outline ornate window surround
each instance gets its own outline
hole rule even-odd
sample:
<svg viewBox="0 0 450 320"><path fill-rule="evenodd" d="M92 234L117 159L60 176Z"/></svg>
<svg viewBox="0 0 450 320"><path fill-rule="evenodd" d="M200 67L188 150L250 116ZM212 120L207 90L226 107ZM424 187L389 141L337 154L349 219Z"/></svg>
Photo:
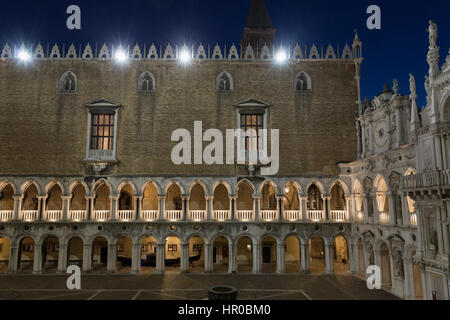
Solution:
<svg viewBox="0 0 450 320"><path fill-rule="evenodd" d="M75 94L78 90L78 79L76 75L73 71L67 71L63 73L59 79L57 85L57 89L58 93L63 94ZM73 90L65 90L65 81L66 77L70 74L74 77L75 85L75 89Z"/></svg>
<svg viewBox="0 0 450 320"><path fill-rule="evenodd" d="M140 74L138 80L138 92L144 93L148 93L155 92L156 90L156 81L155 77L153 73L149 71L145 71ZM143 90L142 88L144 75L145 76L148 75L149 75L152 80L152 88L149 90Z"/></svg>
<svg viewBox="0 0 450 320"><path fill-rule="evenodd" d="M88 111L87 128L86 151L86 158L83 160L86 162L117 162L117 140L119 108L121 107L121 105L108 100L103 98L94 101L86 105ZM90 146L91 142L92 116L94 114L114 114L114 127L113 146L112 150L91 150Z"/></svg>
<svg viewBox="0 0 450 320"><path fill-rule="evenodd" d="M221 72L220 72L216 78L216 91L221 92L230 92L234 90L234 81L233 77L229 72L225 71ZM230 89L228 90L220 90L220 81L222 76L226 75L230 83Z"/></svg>
<svg viewBox="0 0 450 320"><path fill-rule="evenodd" d="M294 79L294 90L296 93L303 94L307 94L312 92L312 79L310 75L306 72L305 71L301 71L297 73ZM297 84L298 80L301 75L304 75L306 79L307 83L307 89L305 90L297 90Z"/></svg>

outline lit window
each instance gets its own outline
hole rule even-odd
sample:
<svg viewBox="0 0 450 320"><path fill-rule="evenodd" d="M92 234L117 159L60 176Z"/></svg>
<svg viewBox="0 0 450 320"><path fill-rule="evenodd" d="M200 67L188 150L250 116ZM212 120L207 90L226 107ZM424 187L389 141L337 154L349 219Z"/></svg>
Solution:
<svg viewBox="0 0 450 320"><path fill-rule="evenodd" d="M114 114L92 114L91 142L90 150L113 150L114 128Z"/></svg>
<svg viewBox="0 0 450 320"><path fill-rule="evenodd" d="M246 134L245 139L245 151L254 150L262 150L264 145L263 142L263 138L262 129L264 128L263 121L263 114L241 114L241 128L244 132Z"/></svg>

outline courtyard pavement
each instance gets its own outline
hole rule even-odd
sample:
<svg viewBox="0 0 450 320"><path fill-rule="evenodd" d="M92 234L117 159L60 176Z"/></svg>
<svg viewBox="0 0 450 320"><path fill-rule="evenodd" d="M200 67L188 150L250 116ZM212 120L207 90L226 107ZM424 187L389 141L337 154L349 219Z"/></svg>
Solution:
<svg viewBox="0 0 450 320"><path fill-rule="evenodd" d="M384 290L368 290L365 282L351 275L277 275L267 274L255 275L235 274L211 275L197 274L140 275L105 275L90 274L81 276L81 290L73 291L68 290L66 286L67 275L0 275L0 300L203 300L207 299L207 288L216 285L226 285L238 288L238 300L394 300L399 299Z"/></svg>

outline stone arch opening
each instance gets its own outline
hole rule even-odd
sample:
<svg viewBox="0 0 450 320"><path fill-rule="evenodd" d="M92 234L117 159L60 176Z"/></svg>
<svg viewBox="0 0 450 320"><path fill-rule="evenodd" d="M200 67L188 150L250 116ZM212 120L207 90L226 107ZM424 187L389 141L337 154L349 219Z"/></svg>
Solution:
<svg viewBox="0 0 450 320"><path fill-rule="evenodd" d="M285 241L286 248L285 253L285 272L288 273L299 273L300 271L301 259L300 243L299 239L295 236L291 236L287 237Z"/></svg>
<svg viewBox="0 0 450 320"><path fill-rule="evenodd" d="M358 180L356 180L354 186L354 190L356 210L356 217L358 221L363 221L364 219L364 209L363 192L361 184Z"/></svg>
<svg viewBox="0 0 450 320"><path fill-rule="evenodd" d="M190 190L189 205L189 215L190 220L201 221L206 219L206 202L205 191L203 187L200 183L196 183Z"/></svg>
<svg viewBox="0 0 450 320"><path fill-rule="evenodd" d="M264 273L276 273L277 255L277 242L275 238L271 236L265 236L261 241L260 253L262 265L260 270Z"/></svg>
<svg viewBox="0 0 450 320"><path fill-rule="evenodd" d="M143 191L142 208L142 219L146 221L153 221L158 219L159 213L159 209L158 190L156 186L152 183L148 183Z"/></svg>
<svg viewBox="0 0 450 320"><path fill-rule="evenodd" d="M231 202L228 190L225 185L221 183L215 188L213 198L213 208L214 220L221 221L225 221L231 219Z"/></svg>
<svg viewBox="0 0 450 320"><path fill-rule="evenodd" d="M345 274L349 272L349 261L348 244L346 238L343 236L336 236L333 242L333 249L334 263L333 268L334 266L334 272L337 274Z"/></svg>
<svg viewBox="0 0 450 320"><path fill-rule="evenodd" d="M108 258L109 252L109 245L108 241L105 237L101 236L97 236L93 241L92 246L92 271L99 273L105 273L107 269Z"/></svg>
<svg viewBox="0 0 450 320"><path fill-rule="evenodd" d="M87 207L86 190L84 186L80 183L77 183L73 189L71 194L71 198L69 206L69 219L73 221L81 221L87 219Z"/></svg>
<svg viewBox="0 0 450 320"><path fill-rule="evenodd" d="M200 236L196 235L189 238L189 273L205 273L205 240Z"/></svg>
<svg viewBox="0 0 450 320"><path fill-rule="evenodd" d="M322 194L319 187L314 183L308 188L307 195L308 193L307 204L307 215L309 220L316 222L324 220L325 219L324 202L323 204Z"/></svg>
<svg viewBox="0 0 450 320"><path fill-rule="evenodd" d="M62 209L63 205L62 196L62 191L59 185L58 184L54 184L50 190L48 192L47 197L45 201L45 219L51 221L56 221L62 219Z"/></svg>
<svg viewBox="0 0 450 320"><path fill-rule="evenodd" d="M324 273L325 267L325 254L324 243L323 239L319 236L315 235L309 239L309 248L310 266L310 270L311 274L320 274Z"/></svg>
<svg viewBox="0 0 450 320"><path fill-rule="evenodd" d="M285 196L283 200L284 210L287 211L299 211L300 209L299 192L297 188L294 184L290 182L285 187L283 191Z"/></svg>
<svg viewBox="0 0 450 320"><path fill-rule="evenodd" d="M56 273L58 268L59 254L59 239L54 236L49 236L43 241L41 249L42 249L42 268L43 272L52 273Z"/></svg>
<svg viewBox="0 0 450 320"><path fill-rule="evenodd" d="M4 236L0 236L0 274L2 274L7 273L9 269L10 255L10 242L9 238Z"/></svg>
<svg viewBox="0 0 450 320"><path fill-rule="evenodd" d="M83 263L84 246L84 242L83 241L80 237L76 236L74 236L69 240L67 249L68 251L67 257L68 265L75 265L81 267L82 267Z"/></svg>
<svg viewBox="0 0 450 320"><path fill-rule="evenodd" d="M105 221L110 218L111 202L110 195L111 191L109 187L106 183L102 182L101 184L97 186L94 192L95 193L94 206L94 219L97 221Z"/></svg>
<svg viewBox="0 0 450 320"><path fill-rule="evenodd" d="M266 182L263 186L261 190L260 207L260 212L261 216L264 221L272 221L277 220L278 216L278 202L276 196L276 191L270 182Z"/></svg>
<svg viewBox="0 0 450 320"><path fill-rule="evenodd" d="M253 188L248 181L242 181L238 186L237 197L236 201L237 213L237 219L241 221L248 221L254 218L253 211L254 213L253 198Z"/></svg>
<svg viewBox="0 0 450 320"><path fill-rule="evenodd" d="M172 183L167 191L167 195L165 201L165 209L166 219L173 221L181 220L184 206L180 188L176 183Z"/></svg>
<svg viewBox="0 0 450 320"><path fill-rule="evenodd" d="M14 191L13 187L9 184L8 184L1 190L0 195L0 221L8 221L13 219L14 211Z"/></svg>
<svg viewBox="0 0 450 320"><path fill-rule="evenodd" d="M339 181L335 183L331 189L331 193L330 208L331 219L335 221L342 221L346 220L346 211L347 213L346 202L345 193L343 188L340 182Z"/></svg>
<svg viewBox="0 0 450 320"><path fill-rule="evenodd" d="M30 184L24 193L24 196L22 200L22 206L20 215L22 220L27 221L32 221L38 218L38 211L40 207L38 195L38 189L34 184Z"/></svg>
<svg viewBox="0 0 450 320"><path fill-rule="evenodd" d="M383 242L380 246L380 259L381 267L380 265L382 276L382 286L390 290L392 287L391 263L390 252L388 246L384 243Z"/></svg>
<svg viewBox="0 0 450 320"><path fill-rule="evenodd" d="M165 273L180 273L181 253L182 248L180 239L176 236L170 236L166 238L165 245Z"/></svg>
<svg viewBox="0 0 450 320"><path fill-rule="evenodd" d="M116 268L116 269L118 273L129 273L131 272L132 258L132 248L133 250L132 242L131 238L130 238L126 236L123 236L118 239L117 244Z"/></svg>
<svg viewBox="0 0 450 320"><path fill-rule="evenodd" d="M134 215L135 213L135 203L134 190L131 185L127 183L121 188L118 200L118 218L122 221L128 221L136 219Z"/></svg>
<svg viewBox="0 0 450 320"><path fill-rule="evenodd" d="M237 269L236 267L238 273L251 273L253 270L253 246L252 239L246 236L242 236L244 237L239 238L236 245L236 259Z"/></svg>
<svg viewBox="0 0 450 320"><path fill-rule="evenodd" d="M157 243L156 239L152 236L147 236L142 239L141 244L140 263L140 269L142 274L152 274L156 272L156 259Z"/></svg>
<svg viewBox="0 0 450 320"><path fill-rule="evenodd" d="M19 250L18 255L18 269L17 267L18 272L25 273L32 273L33 269L34 257L35 244L34 239L28 236L20 240L18 250Z"/></svg>
<svg viewBox="0 0 450 320"><path fill-rule="evenodd" d="M387 197L387 193L388 187L386 182L383 177L379 177L378 182L376 186L377 190L376 196L378 212L379 214L379 221L382 223L387 223L390 221L389 216L389 202Z"/></svg>
<svg viewBox="0 0 450 320"><path fill-rule="evenodd" d="M213 271L216 273L228 273L230 261L229 256L229 242L227 238L223 236L219 236L213 240L213 252L212 256L213 262Z"/></svg>

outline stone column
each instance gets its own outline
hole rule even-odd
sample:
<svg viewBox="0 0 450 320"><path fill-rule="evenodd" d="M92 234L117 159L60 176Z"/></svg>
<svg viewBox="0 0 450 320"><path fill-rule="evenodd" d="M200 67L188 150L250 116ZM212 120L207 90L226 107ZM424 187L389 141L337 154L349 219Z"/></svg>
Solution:
<svg viewBox="0 0 450 320"><path fill-rule="evenodd" d="M396 129L397 136L397 140L398 146L400 146L404 144L403 140L403 124L401 120L401 116L400 107L396 107L395 109L396 119L396 125L397 131Z"/></svg>
<svg viewBox="0 0 450 320"><path fill-rule="evenodd" d="M84 244L83 253L83 261L82 268L83 272L91 272L92 270L92 258L93 254L92 249L93 251L93 245L91 244Z"/></svg>
<svg viewBox="0 0 450 320"><path fill-rule="evenodd" d="M325 256L325 274L333 274L334 272L334 256L333 243L328 243L328 242L324 244Z"/></svg>
<svg viewBox="0 0 450 320"><path fill-rule="evenodd" d="M132 260L131 273L134 274L138 274L140 273L141 261L141 245L140 243L136 243L132 245Z"/></svg>
<svg viewBox="0 0 450 320"><path fill-rule="evenodd" d="M261 253L260 254L261 248L262 247L258 244L253 244L253 274L254 272L256 274L260 272L261 268L261 261L260 257Z"/></svg>
<svg viewBox="0 0 450 320"><path fill-rule="evenodd" d="M368 222L369 224L369 205L373 205L369 203L369 200L366 194L364 194L362 195L363 201L363 206L364 216L364 220L363 222L367 224Z"/></svg>
<svg viewBox="0 0 450 320"><path fill-rule="evenodd" d="M380 221L379 216L379 211L377 199L377 195L375 192L372 196L373 204L372 202L373 207L373 211L374 217L373 215L373 220L369 222L376 224L379 224ZM370 217L369 220L371 220Z"/></svg>
<svg viewBox="0 0 450 320"><path fill-rule="evenodd" d="M39 196L37 197L38 201L38 209L37 220L43 220L44 216L45 208L45 197ZM41 207L44 205L44 208Z"/></svg>
<svg viewBox="0 0 450 320"><path fill-rule="evenodd" d="M253 198L253 202L254 220L257 221L261 221L260 210L259 208L260 204L260 197L255 197Z"/></svg>
<svg viewBox="0 0 450 320"><path fill-rule="evenodd" d="M157 244L156 253L156 273L159 274L163 274L165 269L165 243L159 243Z"/></svg>
<svg viewBox="0 0 450 320"><path fill-rule="evenodd" d="M236 273L237 269L236 260L236 256L237 248L234 247L233 244L229 244L229 258L228 256L229 262L229 273Z"/></svg>
<svg viewBox="0 0 450 320"><path fill-rule="evenodd" d="M22 198L23 198L23 195L15 195L13 196L14 202L14 210L13 221L18 221L19 219L19 213L21 209L20 207Z"/></svg>
<svg viewBox="0 0 450 320"><path fill-rule="evenodd" d="M446 220L446 209L445 204L446 203L442 204L440 209L441 211L442 230L443 236L443 246L444 250L443 250L445 255L450 256L450 245L449 241L448 224L446 224L442 223Z"/></svg>
<svg viewBox="0 0 450 320"><path fill-rule="evenodd" d="M369 149L371 150L366 150L367 154L373 154L374 150L373 146L374 138L373 127L373 123L370 119L369 121Z"/></svg>
<svg viewBox="0 0 450 320"><path fill-rule="evenodd" d="M204 256L205 261L204 270L205 268L205 273L212 273L213 271L213 244L205 244L204 252L205 254L205 258Z"/></svg>
<svg viewBox="0 0 450 320"><path fill-rule="evenodd" d="M352 243L348 243L348 256L349 270L351 274L356 275L358 274L358 266L359 268L358 259L358 254L357 245Z"/></svg>
<svg viewBox="0 0 450 320"><path fill-rule="evenodd" d="M331 197L329 196L323 196L322 199L324 200L325 208L325 221L330 221L332 220L330 204Z"/></svg>
<svg viewBox="0 0 450 320"><path fill-rule="evenodd" d="M95 196L91 196L87 198L89 202L89 207L86 209L88 209L87 214L87 219L88 221L93 220L95 220L95 203L94 205Z"/></svg>
<svg viewBox="0 0 450 320"><path fill-rule="evenodd" d="M17 273L18 269L18 262L20 258L19 255L19 248L17 244L12 244L11 242L10 247L10 255L9 259L8 272L9 274L13 274Z"/></svg>
<svg viewBox="0 0 450 320"><path fill-rule="evenodd" d="M362 118L361 120L361 131L362 137L361 141L362 147L362 153L361 158L365 158L365 155L367 151L366 148L365 139L366 141L366 133L365 122Z"/></svg>
<svg viewBox="0 0 450 320"><path fill-rule="evenodd" d="M444 226L443 227L443 222L441 214L441 209L442 208L439 207L435 208L436 212L435 226L437 234L438 246L438 252L440 255L444 254L444 245L443 234L442 230Z"/></svg>
<svg viewBox="0 0 450 320"><path fill-rule="evenodd" d="M165 211L165 196L158 196L159 206L159 220L166 220Z"/></svg>
<svg viewBox="0 0 450 320"><path fill-rule="evenodd" d="M231 211L231 221L235 221L237 218L237 197L231 197L231 199L232 205L230 209Z"/></svg>
<svg viewBox="0 0 450 320"><path fill-rule="evenodd" d="M279 215L278 220L282 222L283 220L284 222L284 195L281 195L277 197L277 211Z"/></svg>
<svg viewBox="0 0 450 320"><path fill-rule="evenodd" d="M409 226L410 224L410 215L406 197L407 195L406 193L402 193L401 197L401 201L402 217L403 221L402 221L404 226Z"/></svg>
<svg viewBox="0 0 450 320"><path fill-rule="evenodd" d="M42 272L43 263L42 256L42 244L35 244L34 249L33 271L33 274L41 274Z"/></svg>
<svg viewBox="0 0 450 320"><path fill-rule="evenodd" d="M117 243L113 243L108 245L108 249L107 268L107 272L110 273L115 273L117 270Z"/></svg>
<svg viewBox="0 0 450 320"><path fill-rule="evenodd" d="M111 204L110 208L111 210L110 220L112 221L114 221L118 220L118 209L119 211L118 205L118 201L119 197L112 197L110 198Z"/></svg>
<svg viewBox="0 0 450 320"><path fill-rule="evenodd" d="M183 273L188 273L189 271L189 243L181 243L181 247L180 266L180 272Z"/></svg>
<svg viewBox="0 0 450 320"><path fill-rule="evenodd" d="M308 274L310 273L309 260L309 243L307 242L305 243L301 243L300 246L300 252L301 258L300 260L301 264L300 273L303 274Z"/></svg>
<svg viewBox="0 0 450 320"><path fill-rule="evenodd" d="M389 207L389 217L390 225L396 225L397 219L396 220L395 203L395 196L391 193L393 192L386 192L386 195L388 199Z"/></svg>
<svg viewBox="0 0 450 320"><path fill-rule="evenodd" d="M141 196L135 196L135 207L134 212L135 210L135 215L134 220L138 221L141 220L142 214L141 215L142 207L142 203L143 197Z"/></svg>
<svg viewBox="0 0 450 320"><path fill-rule="evenodd" d="M63 204L62 211L62 219L63 221L67 221L68 220L68 216L70 200L72 199L72 195L68 195L70 196L65 196L61 197L62 199Z"/></svg>
<svg viewBox="0 0 450 320"><path fill-rule="evenodd" d="M404 285L403 289L404 297L405 300L414 300L414 289L413 276L412 263L412 259L410 258L403 258L404 270Z"/></svg>
<svg viewBox="0 0 450 320"><path fill-rule="evenodd" d="M68 259L68 248L67 244L60 244L59 248L58 267L58 273L66 273L67 269Z"/></svg>
<svg viewBox="0 0 450 320"><path fill-rule="evenodd" d="M300 200L302 219L303 222L307 222L308 221L307 206L307 200L308 200L307 196L299 196Z"/></svg>
<svg viewBox="0 0 450 320"><path fill-rule="evenodd" d="M285 273L285 243L277 243L277 272L278 274L282 274Z"/></svg>
<svg viewBox="0 0 450 320"><path fill-rule="evenodd" d="M206 219L207 221L211 221L212 219L212 207L213 203L212 203L214 198L210 196L209 196L207 197L206 198L206 204L207 214Z"/></svg>
<svg viewBox="0 0 450 320"><path fill-rule="evenodd" d="M189 196L183 195L182 196L182 215L183 215L182 219L183 221L187 221L189 212Z"/></svg>

